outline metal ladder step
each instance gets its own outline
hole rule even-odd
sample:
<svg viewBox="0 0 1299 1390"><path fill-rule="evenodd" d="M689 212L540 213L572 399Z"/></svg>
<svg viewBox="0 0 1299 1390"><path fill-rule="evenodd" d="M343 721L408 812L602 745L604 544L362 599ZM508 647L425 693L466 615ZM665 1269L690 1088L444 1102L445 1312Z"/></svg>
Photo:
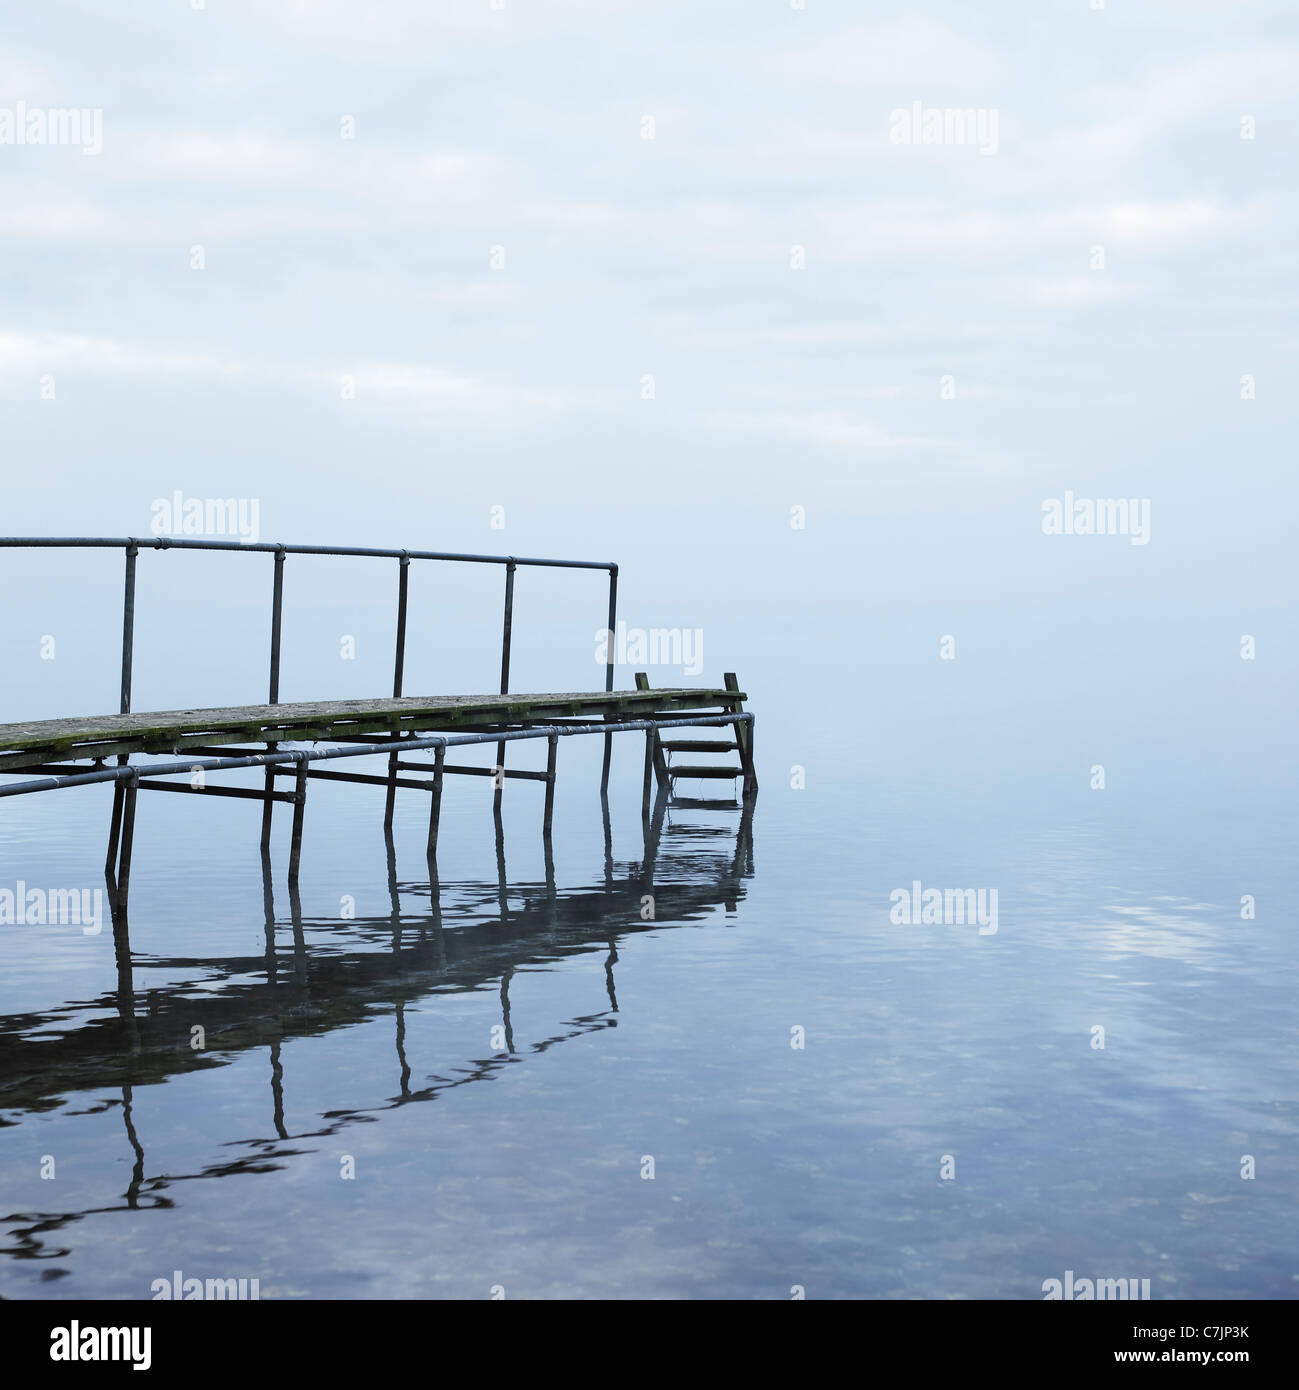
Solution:
<svg viewBox="0 0 1299 1390"><path fill-rule="evenodd" d="M671 741L663 740L660 746L667 752L685 752L698 753L738 751L739 747L738 743L734 742L699 740L675 740Z"/></svg>
<svg viewBox="0 0 1299 1390"><path fill-rule="evenodd" d="M717 766L696 766L679 765L667 767L670 778L736 779L743 776L743 769L739 767Z"/></svg>

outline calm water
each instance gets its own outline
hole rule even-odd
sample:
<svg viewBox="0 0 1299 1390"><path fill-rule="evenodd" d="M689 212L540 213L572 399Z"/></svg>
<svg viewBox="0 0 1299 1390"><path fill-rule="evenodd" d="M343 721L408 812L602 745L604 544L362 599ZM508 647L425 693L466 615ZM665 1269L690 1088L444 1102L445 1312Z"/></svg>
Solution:
<svg viewBox="0 0 1299 1390"><path fill-rule="evenodd" d="M389 856L379 791L312 783L299 902L286 885L288 811L280 809L268 878L257 848L257 808L234 802L142 795L128 933L19 925L0 929L0 1291L7 1297L147 1297L159 1277L258 1278L262 1297L587 1297L836 1297L1040 1297L1043 1280L1064 1275L1149 1278L1156 1298L1299 1294L1294 751L1271 736L1272 706L1241 719L1237 677L1147 686L1141 667L1065 680L1064 662L1008 682L1003 657L935 676L929 649L888 669L844 668L868 699L855 720L806 719L777 657L752 670L762 788L752 812L674 806L647 828L639 815L640 738L618 742L607 828L598 793L598 743L563 743L552 864L542 850L539 787L513 782L498 838L485 782L449 783L436 891L423 861L424 797L405 792ZM99 789L0 802L0 885L96 886L110 797ZM890 894L917 881L941 888L996 888L998 929L890 921ZM1107 764L1106 790L1091 790L1091 764Z"/></svg>

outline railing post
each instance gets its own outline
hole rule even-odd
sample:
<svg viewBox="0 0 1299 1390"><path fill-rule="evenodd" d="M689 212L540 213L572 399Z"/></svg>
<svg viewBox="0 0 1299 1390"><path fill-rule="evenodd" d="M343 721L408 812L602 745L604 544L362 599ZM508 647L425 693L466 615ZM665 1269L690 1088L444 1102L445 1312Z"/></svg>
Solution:
<svg viewBox="0 0 1299 1390"><path fill-rule="evenodd" d="M611 692L614 687L615 657L615 636L617 605L618 568L616 564L610 566L610 574L608 616L609 645L607 649L605 690Z"/></svg>
<svg viewBox="0 0 1299 1390"><path fill-rule="evenodd" d="M273 601L270 656L269 705L279 704L284 568L286 553L282 546L275 551L274 560Z"/></svg>
<svg viewBox="0 0 1299 1390"><path fill-rule="evenodd" d="M502 657L500 685L500 694L508 693L509 683L512 628L513 595L516 563L512 558L507 561L503 624Z"/></svg>
<svg viewBox="0 0 1299 1390"><path fill-rule="evenodd" d="M511 557L506 564L506 582L504 606L500 694L508 693L510 669L513 597L516 562ZM495 810L500 808L502 796L506 745L504 741L497 744L497 785L494 792L493 803Z"/></svg>
<svg viewBox="0 0 1299 1390"><path fill-rule="evenodd" d="M410 559L408 554L403 553L399 561L399 592L394 667L393 698L401 698L403 686L408 604L408 583ZM385 830L391 830L394 815L398 753L395 749L389 756L388 772L389 782L387 793L384 824Z"/></svg>
<svg viewBox="0 0 1299 1390"><path fill-rule="evenodd" d="M398 698L402 696L403 687L408 605L408 587L410 558L408 554L403 553L399 560L399 583L397 623L395 649L393 697Z"/></svg>
<svg viewBox="0 0 1299 1390"><path fill-rule="evenodd" d="M609 599L608 607L606 672L605 685L606 692L612 692L614 685L615 655L615 636L617 601L618 568L616 564L610 566ZM611 767L612 735L606 734L605 739L601 784L601 793L607 792Z"/></svg>
<svg viewBox="0 0 1299 1390"><path fill-rule="evenodd" d="M131 708L133 657L133 639L138 543L132 539L127 546L125 554L125 571L120 700L120 713L129 713Z"/></svg>
<svg viewBox="0 0 1299 1390"><path fill-rule="evenodd" d="M274 553L274 567L268 704L274 705L279 703L283 598L285 551L281 544ZM265 793L261 837L261 845L264 850L269 847L274 804L273 794L275 773L273 766L268 766L265 775ZM279 745L275 742L267 742L267 751L274 751Z"/></svg>

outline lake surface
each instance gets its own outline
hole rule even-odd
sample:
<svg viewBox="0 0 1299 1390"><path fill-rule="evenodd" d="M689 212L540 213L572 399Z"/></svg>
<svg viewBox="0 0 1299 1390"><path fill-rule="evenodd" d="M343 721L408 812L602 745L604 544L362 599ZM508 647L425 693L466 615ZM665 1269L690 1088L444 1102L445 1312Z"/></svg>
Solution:
<svg viewBox="0 0 1299 1390"><path fill-rule="evenodd" d="M7 1298L149 1298L155 1279L256 1278L261 1297L650 1298L1038 1298L1051 1277L1150 1278L1153 1298L1299 1294L1294 749L1275 740L1280 686L1245 720L1239 676L1146 683L1136 638L1119 636L1134 661L1088 675L1061 653L1008 679L1004 654L938 671L931 649L876 670L846 655L858 717L808 717L778 644L747 673L762 788L751 810L672 806L641 820L641 736L618 740L606 822L599 794L599 740L563 741L551 864L541 840L541 788L509 783L499 836L484 779L449 779L435 892L424 859L425 797L402 792L390 855L380 790L311 783L299 899L286 887L288 809L279 808L268 878L258 848L258 808L241 802L141 795L128 933L18 924L0 928L0 1286ZM95 788L0 802L0 885L101 886L110 793ZM896 922L895 901L921 887L997 890L995 932L973 923Z"/></svg>

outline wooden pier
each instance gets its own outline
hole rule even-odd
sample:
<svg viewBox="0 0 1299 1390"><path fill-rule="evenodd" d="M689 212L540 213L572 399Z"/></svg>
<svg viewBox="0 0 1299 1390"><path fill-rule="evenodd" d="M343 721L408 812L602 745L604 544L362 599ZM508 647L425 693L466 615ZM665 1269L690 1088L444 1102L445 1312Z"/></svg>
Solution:
<svg viewBox="0 0 1299 1390"><path fill-rule="evenodd" d="M559 739L593 734L605 737L601 795L607 793L613 734L640 731L645 737L642 813L648 814L652 786L669 797L678 779L740 781L746 804L758 789L753 758L753 718L734 674L727 674L722 688L653 688L641 672L633 690L614 691L612 643L602 691L523 694L509 691L515 576L521 566L606 570L608 574L608 632L615 630L618 567L611 563L428 552L190 540L118 538L0 538L0 548L119 548L125 555L120 712L0 725L0 775L17 775L27 780L0 783L0 798L107 782L115 787L106 867L116 911L126 913L137 793L152 790L257 800L262 806L262 846L268 846L275 803L294 806L288 878L295 884L300 862L307 781L314 778L385 787L385 828L390 830L399 788L431 793L427 855L435 865L444 778L450 774L492 778L497 812L506 779L544 783L543 835L550 839ZM270 554L273 559L269 699L266 704L153 712L132 712L136 565L141 550L197 549ZM295 553L397 559L398 591L392 696L383 698L284 703L279 698L286 559ZM408 572L412 560L499 565L505 570L500 692L476 696L407 696L402 693L408 621ZM548 763L544 772L506 767L507 743L546 738ZM448 748L495 743L496 757L490 768L446 761ZM384 775L320 768L320 762L386 754ZM263 766L263 788L210 783L209 774ZM726 738L663 740L661 731L719 729ZM682 763L674 759L680 753L712 755L735 761ZM276 790L275 777L292 776L293 791ZM167 755L184 761L132 762ZM432 753L432 762L410 760L414 753Z"/></svg>

